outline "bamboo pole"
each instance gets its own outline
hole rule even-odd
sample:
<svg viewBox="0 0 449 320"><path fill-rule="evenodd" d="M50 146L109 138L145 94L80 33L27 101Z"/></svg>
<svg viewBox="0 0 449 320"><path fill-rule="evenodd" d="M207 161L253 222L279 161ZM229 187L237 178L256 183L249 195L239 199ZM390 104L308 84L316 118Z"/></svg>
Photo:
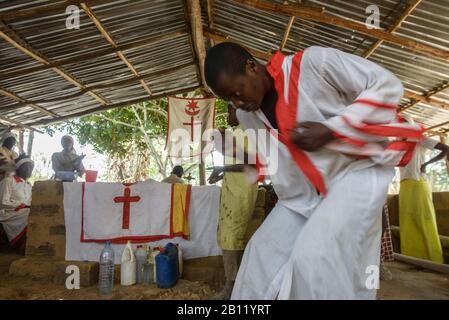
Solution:
<svg viewBox="0 0 449 320"><path fill-rule="evenodd" d="M27 43L14 31L2 22L0 20L0 38L2 38L7 42L25 54L37 61L45 65L51 64L51 61L43 55L39 53L35 50ZM61 68L59 67L52 67L52 70L58 74L72 84L81 89L84 89L85 87L82 83ZM105 99L98 94L92 91L86 92L103 105L107 105L108 103Z"/></svg>
<svg viewBox="0 0 449 320"><path fill-rule="evenodd" d="M127 50L139 48L150 45L173 39L186 34L186 30L182 29L177 31L171 32L164 35L147 38L135 41L122 45L120 45L115 48L110 48L93 51L84 54L80 54L75 57L53 61L49 64L4 73L4 72L0 70L0 79L7 79L25 75L53 68L89 60L109 55L113 53L122 52Z"/></svg>
<svg viewBox="0 0 449 320"><path fill-rule="evenodd" d="M292 27L295 20L295 17L293 16L291 17L290 17L289 21L286 27L286 29L284 33L283 38L280 45L279 50L282 51L283 51L288 40L289 35Z"/></svg>
<svg viewBox="0 0 449 320"><path fill-rule="evenodd" d="M118 45L111 35L98 18L94 12L89 6L89 5L85 3L81 3L81 6L85 12L96 26L102 35L106 40L113 48L117 48ZM140 75L139 73L122 51L117 51L117 55L125 64L135 77L139 77ZM151 90L148 84L142 79L138 79L145 91L151 96L152 94Z"/></svg>

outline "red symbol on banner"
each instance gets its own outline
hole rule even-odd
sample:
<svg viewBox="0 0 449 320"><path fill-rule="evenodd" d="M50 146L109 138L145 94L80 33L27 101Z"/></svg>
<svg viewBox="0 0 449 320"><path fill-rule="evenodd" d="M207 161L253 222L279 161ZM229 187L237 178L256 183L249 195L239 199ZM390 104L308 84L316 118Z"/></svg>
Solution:
<svg viewBox="0 0 449 320"><path fill-rule="evenodd" d="M183 125L190 125L191 131L191 137L192 143L194 140L194 126L195 124L199 124L202 122L196 122L194 121L194 117L198 115L200 112L199 108L200 108L196 100L190 100L187 104L185 109L185 113L190 116L191 120L191 121L187 123L183 123Z"/></svg>
<svg viewBox="0 0 449 320"><path fill-rule="evenodd" d="M124 192L124 196L119 196L114 198L114 202L117 203L123 203L123 214L122 225L122 229L129 229L130 211L130 203L140 201L140 196L130 196L131 192L130 188L125 188Z"/></svg>

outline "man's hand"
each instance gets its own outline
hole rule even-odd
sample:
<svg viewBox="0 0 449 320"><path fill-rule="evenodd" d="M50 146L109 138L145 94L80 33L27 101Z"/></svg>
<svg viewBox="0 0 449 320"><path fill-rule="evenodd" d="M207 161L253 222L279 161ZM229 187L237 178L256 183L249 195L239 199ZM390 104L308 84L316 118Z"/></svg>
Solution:
<svg viewBox="0 0 449 320"><path fill-rule="evenodd" d="M420 169L421 169L421 173L425 174L426 172L426 168L427 164L423 164Z"/></svg>
<svg viewBox="0 0 449 320"><path fill-rule="evenodd" d="M297 128L290 132L290 141L294 143L298 147L306 151L314 151L320 148L325 145L329 142L334 139L332 132L329 128L322 124L317 122L310 122L306 122L298 123Z"/></svg>
<svg viewBox="0 0 449 320"><path fill-rule="evenodd" d="M208 180L209 184L213 184L219 181L223 178L224 170L224 168L222 167L214 167L214 169L210 176L209 176Z"/></svg>

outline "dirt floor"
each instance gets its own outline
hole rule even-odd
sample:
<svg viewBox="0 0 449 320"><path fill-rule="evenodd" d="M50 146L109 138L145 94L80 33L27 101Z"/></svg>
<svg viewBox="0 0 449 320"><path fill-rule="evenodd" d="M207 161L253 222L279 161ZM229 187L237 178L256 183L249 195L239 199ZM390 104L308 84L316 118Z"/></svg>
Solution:
<svg viewBox="0 0 449 320"><path fill-rule="evenodd" d="M13 277L8 275L9 266L11 262L22 257L14 254L6 254L0 253L0 299L26 299L30 300L41 299L154 299L189 299L199 300L209 298L213 293L209 286L201 283L182 280L172 289L159 289L154 286L137 285L129 287L123 287L116 285L112 295L106 297L98 295L96 286L76 290L68 290L64 287L41 280L35 280L23 277ZM413 266L398 262L387 264L394 275L392 281L382 281L378 299L386 300L395 299L449 299L449 285L448 276L417 268Z"/></svg>

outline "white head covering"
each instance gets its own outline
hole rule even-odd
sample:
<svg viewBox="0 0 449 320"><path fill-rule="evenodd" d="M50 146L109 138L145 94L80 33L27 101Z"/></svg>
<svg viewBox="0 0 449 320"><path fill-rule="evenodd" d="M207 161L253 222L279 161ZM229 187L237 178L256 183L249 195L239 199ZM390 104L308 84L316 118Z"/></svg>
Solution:
<svg viewBox="0 0 449 320"><path fill-rule="evenodd" d="M16 169L17 169L21 166L26 163L33 163L34 165L34 161L29 158L24 158L20 160L16 163L15 167L16 165Z"/></svg>
<svg viewBox="0 0 449 320"><path fill-rule="evenodd" d="M17 136L13 133L10 131L8 131L4 133L3 134L1 138L1 145L3 145L4 141L9 138L12 137L17 140Z"/></svg>

